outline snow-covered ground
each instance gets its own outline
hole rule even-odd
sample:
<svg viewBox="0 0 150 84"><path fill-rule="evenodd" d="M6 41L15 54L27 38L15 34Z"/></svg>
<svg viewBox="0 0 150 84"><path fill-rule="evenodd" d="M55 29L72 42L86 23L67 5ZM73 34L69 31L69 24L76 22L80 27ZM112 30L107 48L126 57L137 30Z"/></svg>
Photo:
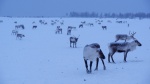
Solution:
<svg viewBox="0 0 150 84"><path fill-rule="evenodd" d="M150 19L141 19L143 20L135 19L117 19L123 21L127 21L127 23L121 23L123 24L116 23L116 19L103 19L98 19L104 21L99 25L94 20L99 18L16 18L0 17L0 20L3 20L3 22L0 22L0 84L150 84L150 55L149 57L150 50L150 37L149 39L150 33ZM128 53L127 61L125 64L123 61L123 53L114 53L114 59L117 64L108 63L108 44L115 41L115 34L128 34L130 32L136 32L135 36L142 44L142 46L137 48L135 51ZM101 61L99 63L99 71L94 71L95 65L94 61L92 69L92 74L87 74L86 72L85 65L83 59L83 49L86 44L90 44L92 43L99 43L106 57L105 61L106 69L107 70L103 70L103 67ZM11 31L16 28L14 26L20 24L24 24L25 30L19 29L19 33L26 35L22 40L16 39L16 35L11 35ZM77 48L70 48L69 41L69 36L79 36L79 39L77 43ZM86 21L86 23L94 23L93 28L92 26L84 25L84 28L78 28L81 21ZM73 30L71 35L67 35L67 26L73 26L78 27ZM61 26L63 29L63 34L55 34L56 26ZM51 26L51 20L55 20L59 20L55 25ZM45 25L39 23L39 20L44 20L49 24ZM107 30L103 30L100 26L107 25ZM33 25L37 25L37 29L32 29ZM60 25L60 21L64 21L64 25ZM112 23L108 22L108 20L112 20ZM128 28L128 22L130 25ZM13 22L17 21L17 23Z"/></svg>

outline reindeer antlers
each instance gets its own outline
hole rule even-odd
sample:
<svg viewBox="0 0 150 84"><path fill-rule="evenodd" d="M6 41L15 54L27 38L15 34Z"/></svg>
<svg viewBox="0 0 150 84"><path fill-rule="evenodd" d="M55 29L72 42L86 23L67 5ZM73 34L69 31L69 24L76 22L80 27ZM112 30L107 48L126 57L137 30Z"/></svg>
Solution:
<svg viewBox="0 0 150 84"><path fill-rule="evenodd" d="M77 38L79 38L81 36L79 35ZM73 37L77 37L75 36L73 35Z"/></svg>
<svg viewBox="0 0 150 84"><path fill-rule="evenodd" d="M129 35L130 35L134 36L136 33L137 32L130 33L130 32L129 30Z"/></svg>

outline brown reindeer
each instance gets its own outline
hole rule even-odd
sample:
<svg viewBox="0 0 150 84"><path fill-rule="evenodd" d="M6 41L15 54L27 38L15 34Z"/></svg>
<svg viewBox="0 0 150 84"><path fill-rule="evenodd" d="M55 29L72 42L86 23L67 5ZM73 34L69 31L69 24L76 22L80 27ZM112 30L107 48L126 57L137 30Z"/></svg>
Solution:
<svg viewBox="0 0 150 84"><path fill-rule="evenodd" d="M71 44L73 44L73 48L76 48L76 46L79 36L78 38L76 37L70 37L70 47L72 47Z"/></svg>
<svg viewBox="0 0 150 84"><path fill-rule="evenodd" d="M111 58L113 63L115 63L113 57L113 56L115 53L116 52L121 52L119 53L124 52L124 60L126 63L126 60L128 52L132 51L136 49L136 46L142 46L142 45L138 40L134 38L134 41L130 42L120 42L122 43L114 42L110 43L108 47L109 48L108 61L110 64L110 56Z"/></svg>

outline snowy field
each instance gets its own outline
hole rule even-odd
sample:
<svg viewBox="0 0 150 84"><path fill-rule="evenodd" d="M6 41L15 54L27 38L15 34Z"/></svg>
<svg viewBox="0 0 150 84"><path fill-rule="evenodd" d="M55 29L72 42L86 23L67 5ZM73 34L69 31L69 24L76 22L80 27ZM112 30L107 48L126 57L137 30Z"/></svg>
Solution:
<svg viewBox="0 0 150 84"><path fill-rule="evenodd" d="M0 54L0 84L150 84L150 54L149 56L150 50L150 19L140 19L142 20L137 19L115 19L83 18L16 18L0 17L0 19L4 22L0 22L0 49L1 47ZM135 37L138 41L142 43L141 47L138 46L136 50L128 53L127 61L126 64L123 60L123 53L114 53L114 60L116 64L112 63L108 63L108 44L115 41L115 34L129 34L129 31L136 32ZM106 66L106 70L103 70L103 67L101 61L99 63L99 70L94 72L95 65L94 61L92 69L93 70L91 74L86 73L85 65L83 59L83 50L84 46L92 43L99 43L104 54L106 58L104 61ZM21 40L17 39L15 35L11 35L11 31L15 29L15 25L18 25L21 24L25 25L25 29L18 29L19 33L26 35ZM70 36L79 36L79 39L77 43L77 48L70 48L69 39ZM56 26L60 26L63 30L63 34L55 34ZM67 26L73 26L77 29L73 29L71 35L67 35ZM85 20L87 24L82 28L77 27ZM46 25L39 23L39 20L43 20L48 23ZM55 25L51 25L52 20L58 20ZM116 23L117 20L120 21L127 21L127 23ZM100 26L107 26L107 30L103 30ZM99 25L96 20L104 20ZM32 29L32 25L37 25L37 29ZM90 27L87 23L92 23L95 25ZM61 25L60 22L64 22L64 25ZM17 23L13 22L17 21ZM128 28L128 24L130 24Z"/></svg>

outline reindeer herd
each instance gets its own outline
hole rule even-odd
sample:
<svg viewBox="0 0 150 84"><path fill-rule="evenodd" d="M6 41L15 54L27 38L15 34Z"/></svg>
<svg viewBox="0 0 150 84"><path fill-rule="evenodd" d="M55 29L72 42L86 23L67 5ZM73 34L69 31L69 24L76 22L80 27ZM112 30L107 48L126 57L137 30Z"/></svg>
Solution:
<svg viewBox="0 0 150 84"><path fill-rule="evenodd" d="M129 36L125 34L117 34L116 37L116 41L114 42L109 43L108 48L109 51L108 56L108 62L111 63L110 61L110 57L112 61L114 64L115 62L113 58L113 56L116 52L123 53L124 53L124 62L127 62L127 56L128 52L130 52L136 49L137 46L142 46L142 45L134 36L135 33L136 35L136 32L130 33L129 31L129 35L131 36ZM96 61L96 66L95 70L98 70L98 66L99 58L101 59L103 65L103 69L106 70L106 69L103 59L105 59L105 56L100 48L100 45L97 43L91 43L93 44L86 45L83 50L83 56L85 64L86 70L87 73L91 73L92 71L92 65L93 61ZM88 69L88 65L87 60L91 61L90 62L90 70ZM125 40L125 42L116 42L119 40ZM132 40L130 39L134 40L131 42L127 42L127 40Z"/></svg>
<svg viewBox="0 0 150 84"><path fill-rule="evenodd" d="M129 34L130 35L124 34L116 34L115 39L115 41L114 42L110 42L108 46L109 53L108 54L108 61L110 64L112 60L112 63L115 63L114 59L113 58L113 57L116 52L123 53L124 53L124 62L127 62L127 54L132 51L136 49L137 46L142 46L142 44L133 36L137 33L135 32L131 33L130 31ZM106 70L106 65L105 67L104 59L106 58L100 47L100 44L96 43L91 43L93 44L88 44L84 46L83 53L83 57L86 69L87 74L92 72L92 65L95 60L96 62L96 66L95 70L99 70L98 69L99 58L101 60L103 65L103 69ZM20 29L24 30L25 29L24 25L20 24L22 25L16 25L14 31L13 29L11 34L16 36L16 39L21 39L26 36L23 34L18 33L19 28ZM70 44L70 47L75 48L77 48L77 44L80 34L78 37L72 36L70 36L69 40ZM81 22L81 24L77 27L82 28L87 25L91 26L91 27L95 25L92 23L87 23L86 25L86 21ZM57 26L56 31L55 29L55 34L62 34L63 27L62 29L61 26ZM72 26L68 26L67 31L67 35L71 35L71 34L72 29L76 29L76 27ZM39 22L44 25L49 24L45 21L41 20ZM103 30L107 30L107 26L103 25L101 26ZM96 20L96 23L100 24L104 21L103 20L99 21L101 20ZM56 24L57 20L53 21L51 21L51 25L52 25ZM37 27L37 25L33 25L33 27L31 28L36 29ZM64 25L64 21L63 21L59 23L62 25ZM88 67L88 61L90 61L90 67ZM124 40L124 42L117 42L120 40ZM121 21L117 21L117 23L121 23ZM129 42L127 41L132 40L134 41ZM107 21L110 22L111 24L111 21Z"/></svg>
<svg viewBox="0 0 150 84"><path fill-rule="evenodd" d="M15 29L13 31L12 29L11 35L15 35L16 36L16 40L19 39L21 40L24 36L25 38L25 35L23 34L21 34L17 31L20 29L24 30L25 29L24 25L20 24L22 25L15 25ZM13 23L18 23L16 21Z"/></svg>

